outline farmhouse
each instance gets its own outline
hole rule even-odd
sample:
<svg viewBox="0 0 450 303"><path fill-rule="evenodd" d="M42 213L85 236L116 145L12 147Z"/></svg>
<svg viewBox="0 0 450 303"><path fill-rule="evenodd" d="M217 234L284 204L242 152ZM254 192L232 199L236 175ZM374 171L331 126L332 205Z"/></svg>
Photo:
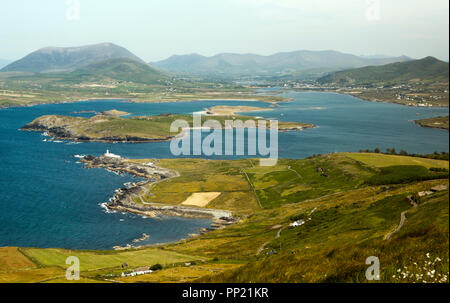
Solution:
<svg viewBox="0 0 450 303"><path fill-rule="evenodd" d="M133 276L131 277L147 274L154 272L148 268L150 267L141 267L128 272L124 272L120 275L123 277L126 277Z"/></svg>

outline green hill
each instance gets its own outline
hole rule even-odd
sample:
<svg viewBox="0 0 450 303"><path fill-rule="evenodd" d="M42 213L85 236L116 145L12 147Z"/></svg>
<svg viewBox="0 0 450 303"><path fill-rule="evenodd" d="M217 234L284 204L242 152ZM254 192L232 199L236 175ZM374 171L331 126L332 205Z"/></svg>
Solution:
<svg viewBox="0 0 450 303"><path fill-rule="evenodd" d="M351 85L360 84L395 84L411 82L449 82L449 64L432 57L427 57L422 59L404 62L394 63L378 66L370 66L342 71L333 73L318 79L318 83L325 84Z"/></svg>
<svg viewBox="0 0 450 303"><path fill-rule="evenodd" d="M69 78L86 81L95 81L110 80L108 79L131 82L151 84L156 83L160 80L166 78L164 74L148 65L144 63L141 63L131 59L125 58L116 58L93 63L85 67L79 69L66 75L66 78Z"/></svg>

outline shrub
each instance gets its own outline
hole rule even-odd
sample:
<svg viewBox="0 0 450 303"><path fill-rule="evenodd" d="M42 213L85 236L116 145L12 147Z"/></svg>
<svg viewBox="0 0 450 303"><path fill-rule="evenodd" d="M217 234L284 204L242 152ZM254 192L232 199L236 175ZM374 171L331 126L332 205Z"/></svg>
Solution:
<svg viewBox="0 0 450 303"><path fill-rule="evenodd" d="M290 217L290 221L297 221L303 219L303 220L306 219L306 215L304 213L300 213L300 214L293 215Z"/></svg>
<svg viewBox="0 0 450 303"><path fill-rule="evenodd" d="M435 172L448 172L449 170L445 168L439 168L433 167L429 169L430 171Z"/></svg>
<svg viewBox="0 0 450 303"><path fill-rule="evenodd" d="M163 268L161 264L156 264L152 266L151 265L150 270L155 271L162 270Z"/></svg>

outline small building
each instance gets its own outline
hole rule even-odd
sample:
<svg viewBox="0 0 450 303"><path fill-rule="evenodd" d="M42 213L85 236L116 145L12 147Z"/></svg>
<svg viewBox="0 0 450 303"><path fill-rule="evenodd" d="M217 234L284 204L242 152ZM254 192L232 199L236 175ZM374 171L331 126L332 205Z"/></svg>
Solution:
<svg viewBox="0 0 450 303"><path fill-rule="evenodd" d="M153 271L148 268L150 267L140 267L142 268L138 268L131 271L125 272L124 272L120 275L123 277L133 276L132 277L141 275L148 274L152 273Z"/></svg>
<svg viewBox="0 0 450 303"><path fill-rule="evenodd" d="M306 223L305 222L304 220L298 220L294 222L289 225L291 227L297 227L302 225Z"/></svg>

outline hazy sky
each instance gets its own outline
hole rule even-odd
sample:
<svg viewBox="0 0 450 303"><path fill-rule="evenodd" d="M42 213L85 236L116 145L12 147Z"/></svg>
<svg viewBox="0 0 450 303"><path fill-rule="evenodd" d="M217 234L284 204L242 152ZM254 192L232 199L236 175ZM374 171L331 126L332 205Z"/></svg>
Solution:
<svg viewBox="0 0 450 303"><path fill-rule="evenodd" d="M225 52L270 54L282 51L305 50L335 50L360 55L384 54L393 56L404 55L419 58L431 55L448 61L449 45L449 0L189 0L38 0L18 0L10 1L2 0L0 4L0 59L18 59L35 50L47 46L74 46L104 42L112 42L125 47L147 61L160 60L174 54L198 53L208 55ZM77 1L79 5L79 16L77 12Z"/></svg>

